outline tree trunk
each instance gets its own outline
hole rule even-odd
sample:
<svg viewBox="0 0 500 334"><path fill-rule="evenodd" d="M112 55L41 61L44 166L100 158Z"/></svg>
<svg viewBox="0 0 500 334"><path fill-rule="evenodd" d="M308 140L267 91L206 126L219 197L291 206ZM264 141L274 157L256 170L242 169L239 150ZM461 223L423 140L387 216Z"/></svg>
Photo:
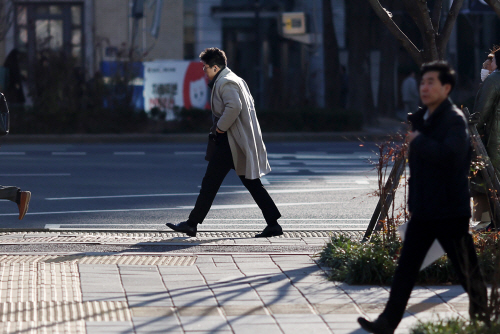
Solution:
<svg viewBox="0 0 500 334"><path fill-rule="evenodd" d="M345 2L346 8L346 16L349 18L346 23L347 32L346 36L349 49L348 67L349 89L347 104L347 108L359 111L363 113L365 123L372 124L375 122L375 114L372 89L371 86L370 61L370 32L372 27L370 26L371 8L366 5L366 0L350 0Z"/></svg>
<svg viewBox="0 0 500 334"><path fill-rule="evenodd" d="M330 109L341 107L341 84L342 86L340 71L340 66L338 44L334 28L332 8L331 0L322 0L323 8L323 35L324 57L324 70L325 92L325 106Z"/></svg>
<svg viewBox="0 0 500 334"><path fill-rule="evenodd" d="M412 41L402 32L397 24L393 21L391 13L382 6L379 0L367 0L377 15L382 21L393 35L398 39L419 66L424 62L445 58L446 48L451 34L460 10L462 8L464 0L454 0L448 13L442 28L440 32L439 20L442 9L442 0L435 0L432 15L432 17L429 9L427 0L400 0L404 4L406 10L420 30L424 46L422 50L418 50ZM486 0L492 2L497 2L500 0Z"/></svg>
<svg viewBox="0 0 500 334"><path fill-rule="evenodd" d="M397 64L396 60L398 53L398 42L390 36L390 32L384 28L380 34L380 38L381 42L380 46L381 50L380 71L380 75L378 97L378 110L380 115L391 117L395 115L395 82L394 77Z"/></svg>
<svg viewBox="0 0 500 334"><path fill-rule="evenodd" d="M485 0L486 3L492 7L492 8L499 17L500 17L500 0Z"/></svg>

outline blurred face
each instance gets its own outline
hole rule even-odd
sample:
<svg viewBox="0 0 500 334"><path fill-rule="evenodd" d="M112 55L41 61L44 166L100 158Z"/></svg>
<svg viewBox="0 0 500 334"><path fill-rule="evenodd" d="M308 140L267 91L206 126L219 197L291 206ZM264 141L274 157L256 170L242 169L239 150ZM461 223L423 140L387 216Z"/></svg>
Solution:
<svg viewBox="0 0 500 334"><path fill-rule="evenodd" d="M448 96L451 90L451 85L449 84L442 85L442 84L438 77L440 72L434 71L429 71L424 74L421 80L420 85L420 97L424 105L428 107L429 111L432 113Z"/></svg>
<svg viewBox="0 0 500 334"><path fill-rule="evenodd" d="M215 65L211 67L207 64L203 62L203 70L207 76L209 80L212 80L215 76L219 70L219 69L217 65Z"/></svg>
<svg viewBox="0 0 500 334"><path fill-rule="evenodd" d="M496 57L493 57L491 63L490 67L490 71L494 71L498 68L497 65L496 61Z"/></svg>

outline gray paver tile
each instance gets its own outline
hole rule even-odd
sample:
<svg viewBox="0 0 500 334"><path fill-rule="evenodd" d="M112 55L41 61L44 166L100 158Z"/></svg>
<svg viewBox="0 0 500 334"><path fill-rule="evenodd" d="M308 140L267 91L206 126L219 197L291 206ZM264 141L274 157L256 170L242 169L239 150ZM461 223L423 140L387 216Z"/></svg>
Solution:
<svg viewBox="0 0 500 334"><path fill-rule="evenodd" d="M347 330L351 329L352 330L356 330L361 328L356 319L362 315L357 315L355 320L348 322L342 322L330 321L326 323L328 323L328 327L330 328L336 333L337 330Z"/></svg>
<svg viewBox="0 0 500 334"><path fill-rule="evenodd" d="M142 273L151 272L156 272L158 268L154 265L143 265L123 264L118 264L117 267L118 267L120 271L127 272L138 272Z"/></svg>
<svg viewBox="0 0 500 334"><path fill-rule="evenodd" d="M160 301L142 300L129 300L128 303L129 307L140 307L147 306L152 307L159 306L166 307L173 306L173 303L170 301Z"/></svg>
<svg viewBox="0 0 500 334"><path fill-rule="evenodd" d="M253 288L258 291L285 291L290 289L291 290L296 290L296 289L294 285L292 285L290 281L278 281L280 282L266 283L262 282L250 283Z"/></svg>
<svg viewBox="0 0 500 334"><path fill-rule="evenodd" d="M197 317L206 316L216 316L220 317L221 315L219 310L217 306L188 306L186 307L180 307L177 309L177 313L181 316L199 316Z"/></svg>
<svg viewBox="0 0 500 334"><path fill-rule="evenodd" d="M268 308L272 314L311 314L313 313L313 309L311 308L309 304L294 304L290 303L286 304L284 303L282 304L275 304L267 305Z"/></svg>
<svg viewBox="0 0 500 334"><path fill-rule="evenodd" d="M231 306L240 305L259 306L263 306L264 304L259 300L229 300L225 301L219 301L219 304L222 306Z"/></svg>
<svg viewBox="0 0 500 334"><path fill-rule="evenodd" d="M343 297L332 297L328 296L328 295L323 297L319 296L308 296L306 295L307 300L311 303L316 304L341 304L352 303L352 300L348 297L347 296Z"/></svg>
<svg viewBox="0 0 500 334"><path fill-rule="evenodd" d="M130 310L133 318L143 317L147 318L164 317L174 317L174 309L171 307L152 307L146 306L148 307L131 307Z"/></svg>
<svg viewBox="0 0 500 334"><path fill-rule="evenodd" d="M269 268L263 269L247 268L249 269L240 268L242 273L249 277L260 276L267 275L272 276L281 275L284 273L278 268L273 269Z"/></svg>
<svg viewBox="0 0 500 334"><path fill-rule="evenodd" d="M179 274L192 275L199 274L199 272L196 266L187 266L189 267L181 266L161 266L157 268L161 275Z"/></svg>
<svg viewBox="0 0 500 334"><path fill-rule="evenodd" d="M100 334L104 333L108 334L131 334L135 333L132 323L127 321L121 321L119 322L86 322L86 330L87 334Z"/></svg>
<svg viewBox="0 0 500 334"><path fill-rule="evenodd" d="M294 288L295 289L283 290L278 291L272 290L261 290L257 292L259 296L293 296L297 297L302 296L304 295L298 290Z"/></svg>
<svg viewBox="0 0 500 334"><path fill-rule="evenodd" d="M323 323L305 323L283 324L279 323L281 328L285 334L301 334L305 333L318 334L331 334L331 332L327 325Z"/></svg>
<svg viewBox="0 0 500 334"><path fill-rule="evenodd" d="M244 303L246 304L236 305L226 305L222 306L223 310L227 317L228 316L239 316L260 315L266 315L268 314L265 309L262 305L252 305L249 303Z"/></svg>
<svg viewBox="0 0 500 334"><path fill-rule="evenodd" d="M178 307L185 306L218 306L218 305L217 301L213 300L204 300L200 301L196 300L174 300L174 305Z"/></svg>
<svg viewBox="0 0 500 334"><path fill-rule="evenodd" d="M225 320L222 316L201 317L197 316L179 316L183 329L186 331L232 331Z"/></svg>
<svg viewBox="0 0 500 334"><path fill-rule="evenodd" d="M227 316L228 321L232 326L237 325L244 325L265 324L276 324L275 320L272 316L268 315L246 315L244 316Z"/></svg>
<svg viewBox="0 0 500 334"><path fill-rule="evenodd" d="M431 312L452 312L451 308L446 304L444 303L420 303L416 304L410 304L408 305L406 310L410 313Z"/></svg>
<svg viewBox="0 0 500 334"><path fill-rule="evenodd" d="M215 300L213 294L212 294L208 292L202 292L198 293L189 293L172 295L172 300L176 301L183 300L201 301L206 300Z"/></svg>
<svg viewBox="0 0 500 334"><path fill-rule="evenodd" d="M183 334L185 333L180 326L176 328L169 328L167 329L161 328L157 330L152 329L148 330L140 330L140 329L135 331L135 334L163 334L167 333L172 334Z"/></svg>
<svg viewBox="0 0 500 334"><path fill-rule="evenodd" d="M273 316L279 324L283 324L282 323L286 324L305 323L325 323L323 319L319 315L315 314L274 314Z"/></svg>
<svg viewBox="0 0 500 334"><path fill-rule="evenodd" d="M126 302L128 300L127 299L124 293L97 293L87 292L82 296L82 300L85 301L122 301Z"/></svg>
<svg viewBox="0 0 500 334"><path fill-rule="evenodd" d="M79 271L82 272L95 272L100 273L117 271L117 265L113 264L78 264Z"/></svg>
<svg viewBox="0 0 500 334"><path fill-rule="evenodd" d="M137 333L183 333L182 329L176 317L133 317L132 320Z"/></svg>
<svg viewBox="0 0 500 334"><path fill-rule="evenodd" d="M442 299L436 296L432 297L410 297L410 298L408 302L413 304L420 303L442 303L443 301Z"/></svg>
<svg viewBox="0 0 500 334"><path fill-rule="evenodd" d="M215 256L212 258L215 263L234 263L233 258L232 256Z"/></svg>
<svg viewBox="0 0 500 334"><path fill-rule="evenodd" d="M308 302L304 297L300 296L262 296L262 301L267 305L278 304L276 303L285 304L308 304Z"/></svg>
<svg viewBox="0 0 500 334"><path fill-rule="evenodd" d="M324 314L320 316L327 322L330 323L353 323L357 324L357 319L362 316L365 316L363 315L358 313L355 313L351 314Z"/></svg>
<svg viewBox="0 0 500 334"><path fill-rule="evenodd" d="M254 324L250 326L245 324L234 324L236 325L232 325L235 334L252 334L259 333L272 334L276 333L277 334L281 334L283 333L280 329L276 324Z"/></svg>
<svg viewBox="0 0 500 334"><path fill-rule="evenodd" d="M241 295L232 295L220 296L216 296L216 299L221 303L229 302L230 301L240 301L238 300L245 301L261 301L261 299L256 295L245 294Z"/></svg>
<svg viewBox="0 0 500 334"><path fill-rule="evenodd" d="M355 314L359 312L353 303L349 303L347 304L314 304L314 308L316 309L318 313L322 315L331 314Z"/></svg>
<svg viewBox="0 0 500 334"><path fill-rule="evenodd" d="M234 262L238 264L239 265L245 263L251 263L249 264L256 263L267 263L274 264L274 262L271 258L270 256L260 256L254 257L256 256L240 255L235 255L237 254L233 255Z"/></svg>
<svg viewBox="0 0 500 334"><path fill-rule="evenodd" d="M202 283L197 283L193 284L189 281L185 281L183 282L165 282L166 287L167 285L167 290L172 293L178 293L187 289L196 289L201 290L209 288L206 284Z"/></svg>

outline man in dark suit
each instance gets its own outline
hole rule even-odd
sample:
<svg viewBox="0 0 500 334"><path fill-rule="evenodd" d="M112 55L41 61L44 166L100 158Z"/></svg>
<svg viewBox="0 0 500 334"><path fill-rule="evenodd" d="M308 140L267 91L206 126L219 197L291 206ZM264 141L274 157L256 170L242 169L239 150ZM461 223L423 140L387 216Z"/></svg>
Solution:
<svg viewBox="0 0 500 334"><path fill-rule="evenodd" d="M420 98L425 107L408 117L413 129L409 134L409 163L410 171L408 204L411 217L391 289L390 296L383 313L373 322L361 318L357 319L362 328L371 333L384 334L392 334L402 318L421 266L428 250L435 239L439 241L452 263L465 290L469 294L470 302L469 313L471 317L487 321L487 296L486 287L479 268L472 238L469 232L469 220L471 216L468 182L471 156L471 147L467 124L463 114L449 99L449 95L455 83L455 73L446 61L435 61L421 66Z"/></svg>

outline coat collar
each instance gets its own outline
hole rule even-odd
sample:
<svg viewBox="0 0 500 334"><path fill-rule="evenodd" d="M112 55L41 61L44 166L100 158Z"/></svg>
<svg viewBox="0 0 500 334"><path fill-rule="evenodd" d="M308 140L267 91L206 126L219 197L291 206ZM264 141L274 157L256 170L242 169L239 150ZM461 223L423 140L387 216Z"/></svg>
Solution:
<svg viewBox="0 0 500 334"><path fill-rule="evenodd" d="M445 110L449 109L452 104L452 102L450 98L449 97L443 101L434 111L425 122L429 122L436 118L438 115L442 114ZM409 114L407 119L411 122L413 122L417 119L423 119L424 116L428 109L427 107L423 107L425 108L421 108L414 114Z"/></svg>
<svg viewBox="0 0 500 334"><path fill-rule="evenodd" d="M229 73L233 72L226 66L223 70L219 72L217 76L211 81L211 85L213 83L212 87L211 96L211 107L213 111L213 98L215 90L214 88L218 80L219 81L222 77L226 77Z"/></svg>
<svg viewBox="0 0 500 334"><path fill-rule="evenodd" d="M213 79L208 83L209 88L212 89L213 89L214 86L216 81L223 71L222 69L221 71L217 73Z"/></svg>

